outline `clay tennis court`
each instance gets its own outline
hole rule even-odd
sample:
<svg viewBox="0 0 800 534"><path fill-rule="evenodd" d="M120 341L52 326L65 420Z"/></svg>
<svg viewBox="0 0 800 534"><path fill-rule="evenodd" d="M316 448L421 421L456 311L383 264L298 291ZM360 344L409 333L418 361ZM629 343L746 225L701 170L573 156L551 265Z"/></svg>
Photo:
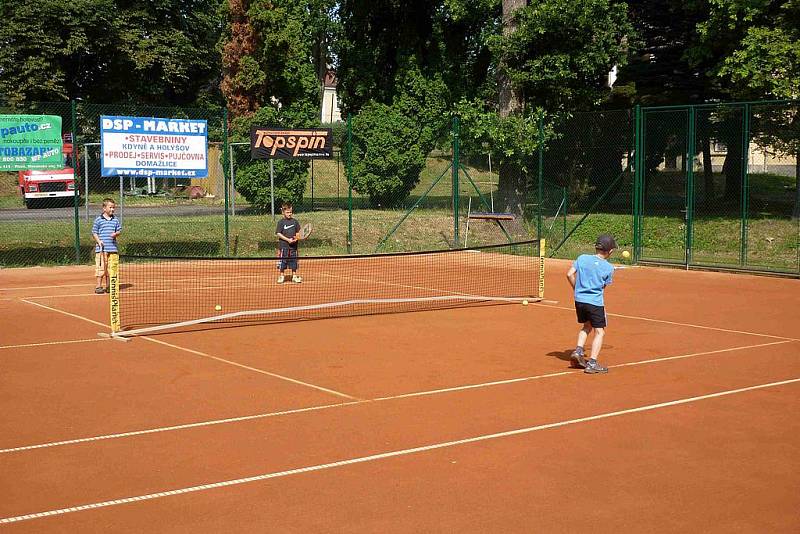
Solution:
<svg viewBox="0 0 800 534"><path fill-rule="evenodd" d="M266 324L227 325L188 332L149 334L124 342L96 337L108 330L108 297L95 295L91 266L0 270L0 519L0 529L11 532L753 532L797 532L800 528L800 341L799 280L648 268L620 270L607 294L609 326L601 361L611 368L607 375L588 376L568 367L577 327L563 261L547 260L546 298L551 302L497 305Z"/></svg>

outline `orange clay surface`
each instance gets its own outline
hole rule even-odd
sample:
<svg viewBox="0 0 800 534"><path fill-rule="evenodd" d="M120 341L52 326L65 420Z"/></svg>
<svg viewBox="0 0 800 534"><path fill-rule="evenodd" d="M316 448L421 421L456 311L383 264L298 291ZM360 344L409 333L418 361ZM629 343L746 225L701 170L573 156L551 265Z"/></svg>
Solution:
<svg viewBox="0 0 800 534"><path fill-rule="evenodd" d="M209 326L199 330L137 337L126 343L96 337L108 330L108 296L94 294L93 267L2 269L0 277L0 531L5 532L637 532L799 532L800 523L800 280L636 267L618 271L605 299L610 322L600 360L611 368L607 375L590 376L568 367L577 329L565 261L547 260L546 302L263 324Z"/></svg>

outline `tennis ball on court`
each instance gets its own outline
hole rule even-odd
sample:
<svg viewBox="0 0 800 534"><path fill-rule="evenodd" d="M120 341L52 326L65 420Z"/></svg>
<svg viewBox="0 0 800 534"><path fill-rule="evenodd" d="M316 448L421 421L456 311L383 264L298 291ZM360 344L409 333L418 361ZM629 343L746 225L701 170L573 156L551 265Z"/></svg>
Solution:
<svg viewBox="0 0 800 534"><path fill-rule="evenodd" d="M522 301L522 305L523 305L527 306L528 304L528 300L524 300Z"/></svg>
<svg viewBox="0 0 800 534"><path fill-rule="evenodd" d="M623 258L628 259L630 257L630 253L626 250L622 252L622 254Z"/></svg>
<svg viewBox="0 0 800 534"><path fill-rule="evenodd" d="M222 309L221 305L216 305L215 308L216 312L217 311L223 310Z"/></svg>

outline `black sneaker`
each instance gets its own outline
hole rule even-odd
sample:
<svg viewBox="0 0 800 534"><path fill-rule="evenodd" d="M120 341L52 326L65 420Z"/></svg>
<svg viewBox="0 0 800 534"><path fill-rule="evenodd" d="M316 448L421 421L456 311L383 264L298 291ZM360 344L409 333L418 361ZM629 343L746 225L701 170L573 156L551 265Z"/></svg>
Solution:
<svg viewBox="0 0 800 534"><path fill-rule="evenodd" d="M607 373L608 369L602 366L594 359L590 359L586 364L584 372L588 374L596 374Z"/></svg>
<svg viewBox="0 0 800 534"><path fill-rule="evenodd" d="M585 369L586 367L586 361L583 353L577 351L573 351L570 357L571 361L571 367Z"/></svg>
<svg viewBox="0 0 800 534"><path fill-rule="evenodd" d="M105 293L105 290L102 288L104 287L96 287L94 292L96 293L94 294L101 294Z"/></svg>

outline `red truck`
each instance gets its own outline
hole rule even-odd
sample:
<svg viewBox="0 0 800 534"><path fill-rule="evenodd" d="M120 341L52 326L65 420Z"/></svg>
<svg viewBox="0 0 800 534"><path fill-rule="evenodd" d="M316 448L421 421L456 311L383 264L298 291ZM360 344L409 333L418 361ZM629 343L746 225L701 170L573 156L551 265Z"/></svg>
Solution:
<svg viewBox="0 0 800 534"><path fill-rule="evenodd" d="M18 180L19 188L27 208L42 207L52 207L56 205L73 205L74 197L80 194L76 184L73 166L73 146L71 134L65 134L63 146L64 164L63 168L56 170L26 170L18 172Z"/></svg>

